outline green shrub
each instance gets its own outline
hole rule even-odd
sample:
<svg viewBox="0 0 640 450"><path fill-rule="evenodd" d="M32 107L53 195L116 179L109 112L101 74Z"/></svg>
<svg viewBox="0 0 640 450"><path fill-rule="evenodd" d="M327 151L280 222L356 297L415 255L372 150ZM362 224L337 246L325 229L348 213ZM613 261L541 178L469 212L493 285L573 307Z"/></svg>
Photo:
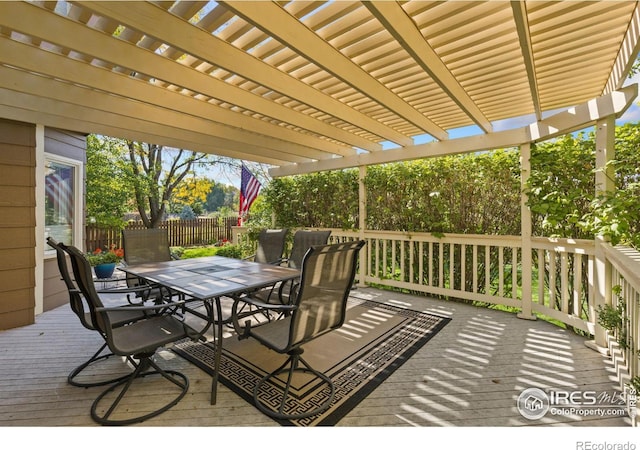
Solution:
<svg viewBox="0 0 640 450"><path fill-rule="evenodd" d="M239 259L241 256L241 251L238 246L229 244L230 245L218 246L197 247L185 249L184 250L181 255L181 259L188 259L215 255Z"/></svg>
<svg viewBox="0 0 640 450"><path fill-rule="evenodd" d="M241 258L242 254L240 247L238 245L229 244L219 247L213 247L217 250L215 254L221 256L238 259Z"/></svg>

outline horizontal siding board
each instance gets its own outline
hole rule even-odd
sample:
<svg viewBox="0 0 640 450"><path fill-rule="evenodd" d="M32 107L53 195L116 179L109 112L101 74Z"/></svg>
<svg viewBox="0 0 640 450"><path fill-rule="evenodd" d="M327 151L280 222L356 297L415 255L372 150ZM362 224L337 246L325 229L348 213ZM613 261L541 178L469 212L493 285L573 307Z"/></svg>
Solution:
<svg viewBox="0 0 640 450"><path fill-rule="evenodd" d="M84 162L86 161L86 139L81 135L73 135L68 133L64 133L54 129L46 128L45 131L45 148L47 153L53 154Z"/></svg>
<svg viewBox="0 0 640 450"><path fill-rule="evenodd" d="M0 329L9 329L32 324L35 322L34 315L34 309L32 306L31 308L23 309L0 314Z"/></svg>
<svg viewBox="0 0 640 450"><path fill-rule="evenodd" d="M51 139L57 141L67 146L75 147L80 148L84 148L86 140L86 135L68 131L54 128L46 127L45 130L45 138Z"/></svg>
<svg viewBox="0 0 640 450"><path fill-rule="evenodd" d="M35 190L36 182L36 125L4 120L0 120L0 329L4 329L33 323L35 304L35 262L36 196Z"/></svg>
<svg viewBox="0 0 640 450"><path fill-rule="evenodd" d="M35 186L35 170L29 166L21 166L0 164L0 184L7 186L28 186L32 187Z"/></svg>
<svg viewBox="0 0 640 450"><path fill-rule="evenodd" d="M57 259L55 258L44 259L43 270L45 280L54 279L60 279L61 276L59 270L57 263ZM71 266L69 262L68 266L71 271Z"/></svg>
<svg viewBox="0 0 640 450"><path fill-rule="evenodd" d="M35 228L35 211L34 207L12 207L0 206L0 228L8 227L13 228L22 226Z"/></svg>
<svg viewBox="0 0 640 450"><path fill-rule="evenodd" d="M43 310L48 311L58 307L69 302L69 295L66 287L62 279L58 268L56 258L45 260L43 268L44 276L45 296L43 302Z"/></svg>
<svg viewBox="0 0 640 450"><path fill-rule="evenodd" d="M35 253L33 248L19 248L17 249L0 249L0 272L4 271L8 266L12 270L22 268L31 268L35 267Z"/></svg>
<svg viewBox="0 0 640 450"><path fill-rule="evenodd" d="M0 249L6 249L30 247L35 247L35 233L33 228L7 228L2 228L0 235Z"/></svg>
<svg viewBox="0 0 640 450"><path fill-rule="evenodd" d="M36 166L35 157L35 152L33 151L33 147L16 145L14 144L8 144L0 143L0 165L34 167Z"/></svg>
<svg viewBox="0 0 640 450"><path fill-rule="evenodd" d="M66 304L69 302L69 297L66 290L63 292L59 292L47 296L46 301L43 307L43 311L49 311Z"/></svg>
<svg viewBox="0 0 640 450"><path fill-rule="evenodd" d="M5 144L9 144L24 145L30 147L35 147L35 125L26 123L8 120L2 119L4 120L0 120L0 145Z"/></svg>
<svg viewBox="0 0 640 450"><path fill-rule="evenodd" d="M12 290L4 292L0 295L0 314L8 313L13 310L20 310L32 308L34 307L33 294L34 290L31 286L26 288Z"/></svg>
<svg viewBox="0 0 640 450"><path fill-rule="evenodd" d="M35 207L36 202L35 197L35 191L33 186L8 186L0 184L0 206L9 207Z"/></svg>
<svg viewBox="0 0 640 450"><path fill-rule="evenodd" d="M35 276L33 268L21 268L0 270L0 301L4 302L4 297L5 293L10 291L29 288L33 288L35 285Z"/></svg>

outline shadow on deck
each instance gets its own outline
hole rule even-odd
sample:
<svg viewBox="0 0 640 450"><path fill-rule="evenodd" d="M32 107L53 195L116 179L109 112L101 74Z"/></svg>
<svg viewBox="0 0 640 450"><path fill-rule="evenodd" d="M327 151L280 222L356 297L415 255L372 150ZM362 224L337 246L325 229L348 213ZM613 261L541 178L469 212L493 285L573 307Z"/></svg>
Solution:
<svg viewBox="0 0 640 450"><path fill-rule="evenodd" d="M527 388L568 391L592 391L599 394L620 395L610 359L585 346L585 338L546 322L521 320L513 314L457 303L399 294L370 288L361 288L353 291L354 296L451 317L450 323L338 423L338 427L404 426L409 427L471 427L588 426L629 427L630 421L627 416L578 414L556 415L549 413L537 420L526 419L517 411L517 397ZM0 332L0 426L43 427L96 426L89 414L90 405L102 388L83 389L70 386L66 381L67 373L94 352L101 343L100 337L81 327L67 305L40 315L34 325ZM225 387L219 385L217 405L209 405L210 379L207 374L171 352L163 351L160 357L172 360L164 362L184 372L190 379L189 393L179 404L165 413L138 426L195 426L200 427L277 426L277 424ZM153 402L153 396L163 396L161 391L145 397L144 402Z"/></svg>

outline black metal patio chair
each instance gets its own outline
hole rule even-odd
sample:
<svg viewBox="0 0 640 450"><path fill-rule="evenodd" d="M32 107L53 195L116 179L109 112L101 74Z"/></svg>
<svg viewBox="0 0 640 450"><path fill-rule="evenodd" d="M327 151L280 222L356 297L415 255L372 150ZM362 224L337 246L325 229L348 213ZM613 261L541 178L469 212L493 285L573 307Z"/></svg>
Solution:
<svg viewBox="0 0 640 450"><path fill-rule="evenodd" d="M171 253L169 244L168 231L165 229L153 228L134 230L126 229L122 230L122 238L124 254L124 264L131 265L168 261L175 259ZM148 300L152 300L156 303L161 303L175 294L156 286L150 286L152 287L141 295L135 296L141 304ZM132 287L136 287L142 285L147 285L147 282L138 278L127 275L126 280L127 286Z"/></svg>
<svg viewBox="0 0 640 450"><path fill-rule="evenodd" d="M284 228L285 229L264 229L260 230L257 241L257 246L256 253L246 258L259 263L278 265L282 263L283 259L283 254L285 246L288 229Z"/></svg>
<svg viewBox="0 0 640 450"><path fill-rule="evenodd" d="M302 260L309 248L316 245L326 245L331 234L331 230L297 230L293 238L293 244L289 256L282 261L288 267L298 269L302 269ZM294 294L300 281L296 279L280 284L278 288L278 298L279 302L284 304L289 302L289 297Z"/></svg>
<svg viewBox="0 0 640 450"><path fill-rule="evenodd" d="M256 253L244 259L251 260L255 262L276 265L281 265L284 260L283 255L285 247L288 229L262 229L258 236ZM252 292L253 295L259 298L269 299L276 286L270 286Z"/></svg>
<svg viewBox="0 0 640 450"><path fill-rule="evenodd" d="M144 421L166 411L178 403L188 391L189 383L188 378L179 371L162 369L154 360L154 356L159 348L186 338L199 339L203 335L187 326L182 316L176 313L185 301L175 301L158 305L142 306L128 305L125 309L132 311L157 313L144 319L133 322L125 326L115 327L110 314L121 309L105 307L95 289L92 277L91 266L80 250L72 246L60 246L70 256L75 280L79 289L89 306L92 321L96 329L103 337L112 353L125 358L134 368L133 372L126 378L111 385L96 398L91 407L91 416L97 422L104 425L126 425ZM168 386L163 390L164 398L162 405L149 412L134 413L127 403L129 389L139 384L140 379L155 375L169 382ZM177 392L170 392L172 387ZM204 330L209 328L209 323Z"/></svg>
<svg viewBox="0 0 640 450"><path fill-rule="evenodd" d="M243 297L235 300L232 311L233 324L239 339L254 338L266 347L279 353L288 355L286 361L278 368L261 379L254 388L254 401L257 408L267 415L280 419L298 419L315 415L327 409L333 400L335 389L331 379L326 375L311 367L302 357L304 344L342 326L345 320L347 300L355 277L357 257L360 249L365 245L365 241L355 241L344 243L311 247L306 253L302 262L300 284L295 296L289 304L268 304L256 299ZM310 372L327 384L331 393L325 400L306 411L291 413L285 411L293 378L298 372ZM236 314L238 307L247 302L257 308L269 311L285 311L289 313L279 320L262 323L255 323L248 319L242 325ZM276 391L281 383L272 382L274 378L283 373L287 374L281 397L277 407L272 407L261 401L259 395L261 388L267 384Z"/></svg>
<svg viewBox="0 0 640 450"><path fill-rule="evenodd" d="M49 236L46 243L56 251L57 264L60 274L69 294L70 307L85 328L96 332L96 329L89 308L80 291L76 286L70 274L65 253L60 243ZM67 379L69 384L80 387L89 387L100 386L113 383L123 379L129 375L93 381L82 381L82 372L93 364L113 356L111 352L104 353L108 343L105 341L93 356L70 372ZM108 314L114 327L122 326L147 317L147 313L143 311L131 310L120 308L109 312ZM141 290L143 288L127 289L117 289L97 290L98 294L104 293L124 295Z"/></svg>

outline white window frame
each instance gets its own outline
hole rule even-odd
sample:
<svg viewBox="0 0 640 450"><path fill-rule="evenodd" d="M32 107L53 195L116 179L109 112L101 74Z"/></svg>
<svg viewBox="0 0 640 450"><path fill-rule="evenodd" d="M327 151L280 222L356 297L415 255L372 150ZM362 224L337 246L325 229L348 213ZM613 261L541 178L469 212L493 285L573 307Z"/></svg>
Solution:
<svg viewBox="0 0 640 450"><path fill-rule="evenodd" d="M84 197L84 185L83 181L84 165L82 161L77 160L58 155L44 152L44 164L42 170L41 178L44 180L45 169L49 162L53 162L70 166L74 169L73 173L74 193L73 197L74 205L73 224L72 231L73 241L72 245L81 249L83 248L83 226L84 222L83 218L84 210L84 206L82 201ZM45 241L44 252L45 259L56 258L55 250L46 244L46 226L43 221L43 232ZM44 188L41 193L43 196L40 203L42 205L42 213L44 216Z"/></svg>

